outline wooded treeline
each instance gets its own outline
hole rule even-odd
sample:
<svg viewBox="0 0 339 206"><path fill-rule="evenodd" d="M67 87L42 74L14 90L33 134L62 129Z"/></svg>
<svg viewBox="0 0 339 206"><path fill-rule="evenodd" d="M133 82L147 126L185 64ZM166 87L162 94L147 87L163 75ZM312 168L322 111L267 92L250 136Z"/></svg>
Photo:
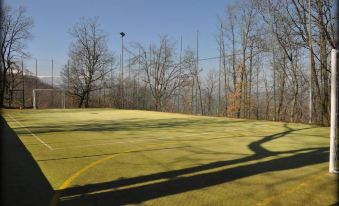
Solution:
<svg viewBox="0 0 339 206"><path fill-rule="evenodd" d="M137 43L123 47L124 55L117 55L109 51L107 34L100 27L98 19L82 18L71 30L72 41L69 52L69 59L62 72L63 88L67 93L67 107L109 107L131 109L142 109L193 114L297 122L310 122L323 125L329 125L330 101L330 51L337 46L335 4L335 0L240 0L233 4L225 5L225 11L217 17L218 25L215 29L218 57L207 59L199 55L199 35L197 31L196 44L183 46L184 39L175 40L163 34L156 42L149 45ZM211 69L201 62L211 61Z"/></svg>

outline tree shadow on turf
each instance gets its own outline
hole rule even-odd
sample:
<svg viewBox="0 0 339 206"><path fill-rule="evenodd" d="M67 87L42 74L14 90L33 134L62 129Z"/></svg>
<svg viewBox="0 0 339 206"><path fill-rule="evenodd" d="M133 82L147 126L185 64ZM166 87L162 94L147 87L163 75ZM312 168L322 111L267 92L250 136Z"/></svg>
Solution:
<svg viewBox="0 0 339 206"><path fill-rule="evenodd" d="M134 204L153 199L181 193L204 188L267 172L278 171L299 168L305 166L322 163L328 161L328 147L312 148L307 148L295 150L277 152L269 151L262 146L263 144L276 139L281 138L292 132L310 128L296 129L291 129L285 124L286 131L266 136L247 145L254 153L254 154L238 159L223 161L219 161L193 167L142 176L116 180L108 182L78 186L59 191L62 195L58 205L117 205ZM220 168L240 163L246 163L253 160L257 161L269 157L277 156L283 154L290 156L277 158L248 164L225 169ZM193 173L206 171L212 169L215 171L196 174ZM161 181L155 183L151 181Z"/></svg>
<svg viewBox="0 0 339 206"><path fill-rule="evenodd" d="M48 204L53 195L53 189L30 153L25 147L12 129L8 125L1 115L0 118L1 134L1 206L19 206L23 205L28 206L44 206Z"/></svg>
<svg viewBox="0 0 339 206"><path fill-rule="evenodd" d="M67 121L56 124L45 123L47 124L45 126L43 122L38 125L40 126L29 126L30 130L36 134L51 133L51 132L56 133L60 132L64 133L65 131L69 132L82 131L91 132L100 131L138 131L148 131L156 129L170 129L175 130L189 126L193 125L198 128L209 126L213 129L212 124L215 128L216 123L220 127L225 127L225 125L247 121L248 120L221 120L215 121L208 119L191 119L189 120L177 118L157 119L130 118L123 121L119 120L102 120L98 123L95 123L95 121L82 121L75 123L73 122L71 123ZM22 129L17 131L18 134L27 134L27 131ZM20 123L24 120L20 119Z"/></svg>

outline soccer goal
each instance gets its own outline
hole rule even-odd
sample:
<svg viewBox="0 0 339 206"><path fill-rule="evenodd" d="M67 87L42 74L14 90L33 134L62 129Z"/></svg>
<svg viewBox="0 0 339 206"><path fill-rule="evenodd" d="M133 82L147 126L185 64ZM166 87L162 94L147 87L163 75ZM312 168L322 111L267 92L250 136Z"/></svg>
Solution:
<svg viewBox="0 0 339 206"><path fill-rule="evenodd" d="M338 112L339 112L338 95L339 91L338 86L338 73L339 75L338 66L338 50L332 49L331 54L331 118L330 127L331 125L330 132L330 149L329 168L329 172L332 173L338 173L339 168L338 165L338 121L339 117Z"/></svg>
<svg viewBox="0 0 339 206"><path fill-rule="evenodd" d="M65 108L66 104L65 106L65 91L61 89L33 89L33 107L34 109L53 108Z"/></svg>

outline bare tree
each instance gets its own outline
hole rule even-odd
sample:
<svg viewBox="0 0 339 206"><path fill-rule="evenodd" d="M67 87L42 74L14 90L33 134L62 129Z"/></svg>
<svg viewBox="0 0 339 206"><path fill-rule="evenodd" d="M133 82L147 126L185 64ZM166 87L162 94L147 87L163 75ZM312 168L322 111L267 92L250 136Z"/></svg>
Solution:
<svg viewBox="0 0 339 206"><path fill-rule="evenodd" d="M64 80L64 83L69 83L69 93L79 98L78 107L82 107L84 103L86 108L89 107L90 93L97 90L102 87L99 84L105 76L111 72L111 65L113 61L113 55L108 51L107 38L104 32L99 28L98 19L83 18L76 24L75 24L71 31L71 34L75 40L71 43L69 54L69 66L66 66L61 74Z"/></svg>
<svg viewBox="0 0 339 206"><path fill-rule="evenodd" d="M180 62L177 62L175 56L175 44L169 40L167 36L164 36L160 38L159 46L151 45L149 51L139 44L137 45L141 52L141 55L139 56L139 60L146 75L146 79L145 80L151 92L154 102L155 110L159 111L163 110L166 105L167 100L174 95L175 92L183 81L185 81L185 59L182 63L180 70ZM182 78L177 78L180 76Z"/></svg>
<svg viewBox="0 0 339 206"><path fill-rule="evenodd" d="M231 62L231 72L230 72L232 76L232 89L230 86L230 81L229 83L230 97L232 97L233 99L232 110L237 107L237 102L236 98L233 97L237 96L235 95L237 88L237 60L236 56L237 50L237 42L241 41L237 38L237 34L239 31L239 13L238 15L239 8L234 4L230 4L226 6L225 15L225 28L224 26L225 34L226 38L231 45L231 51L232 55ZM232 114L234 114L234 111L232 111Z"/></svg>
<svg viewBox="0 0 339 206"><path fill-rule="evenodd" d="M26 43L31 37L30 31L33 25L33 21L31 17L26 16L26 9L23 7L19 7L18 9L14 9L5 4L2 15L1 27L0 29L2 33L1 46L1 63L0 96L0 108L4 107L4 101L5 89L7 82L7 78L8 72L12 65L20 58L26 57L28 54L26 50Z"/></svg>
<svg viewBox="0 0 339 206"><path fill-rule="evenodd" d="M8 72L6 86L6 94L8 95L7 99L8 103L8 106L11 107L14 99L14 95L15 91L20 90L19 87L23 82L23 71L17 63L13 63L9 69Z"/></svg>
<svg viewBox="0 0 339 206"><path fill-rule="evenodd" d="M218 76L220 76L216 71L212 69L213 70L209 70L205 81L206 83L206 103L207 115L212 115L214 114L213 110L214 102L214 92L217 82L216 80Z"/></svg>

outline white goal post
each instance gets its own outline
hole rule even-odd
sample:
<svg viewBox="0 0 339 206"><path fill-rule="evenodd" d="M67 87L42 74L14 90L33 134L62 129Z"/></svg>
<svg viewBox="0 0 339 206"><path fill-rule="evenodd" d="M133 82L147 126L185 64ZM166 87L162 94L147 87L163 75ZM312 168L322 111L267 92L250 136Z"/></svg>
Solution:
<svg viewBox="0 0 339 206"><path fill-rule="evenodd" d="M338 64L337 66L338 60L338 51L334 49L332 49L331 54L331 112L330 133L330 147L329 168L329 172L332 173L338 173L338 119Z"/></svg>
<svg viewBox="0 0 339 206"><path fill-rule="evenodd" d="M44 92L48 91L53 92L51 93L57 92L61 94L60 96L60 100L58 97L60 104L59 108L60 107L64 109L65 109L66 105L64 104L66 104L65 91L61 89L33 89L33 108L36 109L37 109L37 92L41 91ZM52 94L51 99L54 99L55 94Z"/></svg>

